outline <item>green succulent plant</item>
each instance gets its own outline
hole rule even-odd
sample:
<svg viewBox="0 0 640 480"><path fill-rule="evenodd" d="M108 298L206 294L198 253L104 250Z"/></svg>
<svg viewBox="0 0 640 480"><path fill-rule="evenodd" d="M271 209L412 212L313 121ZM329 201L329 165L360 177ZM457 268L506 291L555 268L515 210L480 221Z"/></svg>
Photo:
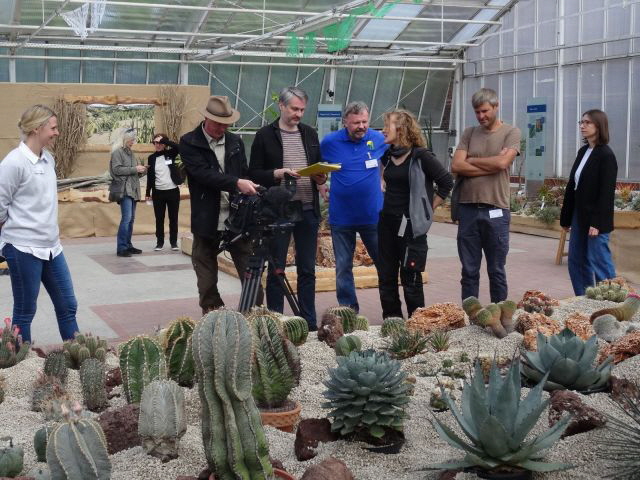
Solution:
<svg viewBox="0 0 640 480"><path fill-rule="evenodd" d="M432 422L440 437L453 447L464 451L466 455L463 459L425 467L429 469L456 469L474 467L489 470L507 466L528 470L542 472L571 468L571 464L549 463L542 461L545 451L557 441L566 429L571 417L565 416L547 431L536 437L527 439L530 432L547 406L549 400L542 401L542 394L545 378L539 383L521 400L520 366L518 362L513 362L506 376L501 378L497 365L493 364L490 371L489 384L485 386L481 364L476 361L474 376L464 384L460 409L442 388L442 399L450 410L467 439L462 438L435 416Z"/></svg>
<svg viewBox="0 0 640 480"><path fill-rule="evenodd" d="M43 370L45 375L50 376L55 376L64 384L67 378L68 372L66 357L63 351L59 350L55 350L48 353L45 359Z"/></svg>
<svg viewBox="0 0 640 480"><path fill-rule="evenodd" d="M368 331L369 329L369 323L367 317L363 315L356 315L355 326L355 330L359 330Z"/></svg>
<svg viewBox="0 0 640 480"><path fill-rule="evenodd" d="M106 379L105 367L103 363L94 358L89 358L83 362L80 368L80 378L82 390L83 400L88 410L95 412L99 412L108 407L108 402L105 383Z"/></svg>
<svg viewBox="0 0 640 480"><path fill-rule="evenodd" d="M192 319L188 317L180 317L170 324L163 339L163 344L167 365L167 371L168 377L178 383L180 386L189 388L193 387L195 374L193 357L192 353L191 336L195 325Z"/></svg>
<svg viewBox="0 0 640 480"><path fill-rule="evenodd" d="M128 403L139 403L141 398L144 387L154 380L166 378L166 362L163 350L161 346L156 340L144 335L140 335L132 338L119 346L119 361L122 374L122 383L126 398Z"/></svg>
<svg viewBox="0 0 640 480"><path fill-rule="evenodd" d="M327 416L333 419L331 427L332 431L345 435L363 431L378 439L385 434L385 429L394 429L402 432L404 420L407 416L405 406L410 400L408 394L409 384L405 382L406 373L401 371L401 363L392 359L384 352L368 350L361 352L352 352L346 357L337 357L338 368L329 369L329 379L323 382L327 389L323 394L327 401L321 407L332 410Z"/></svg>
<svg viewBox="0 0 640 480"><path fill-rule="evenodd" d="M355 335L344 335L338 339L334 348L336 356L347 356L353 351L360 351L362 346L360 338Z"/></svg>
<svg viewBox="0 0 640 480"><path fill-rule="evenodd" d="M305 343L307 339L309 331L308 324L304 318L297 316L292 316L290 317L285 317L281 318L283 331L285 335L295 346L299 346Z"/></svg>
<svg viewBox="0 0 640 480"><path fill-rule="evenodd" d="M105 362L106 353L108 346L106 341L94 336L90 333L82 334L77 332L73 340L68 340L63 343L63 350L67 359L67 367L78 370L84 360L91 358L95 358L102 362Z"/></svg>
<svg viewBox="0 0 640 480"><path fill-rule="evenodd" d="M608 384L613 366L613 357L609 357L594 369L593 365L598 354L597 336L595 335L585 342L577 336L572 330L566 328L558 334L548 337L538 332L536 352L524 351L522 358L523 375L533 382L539 382L544 378L544 390L557 390L568 389L588 393L599 391Z"/></svg>
<svg viewBox="0 0 640 480"><path fill-rule="evenodd" d="M355 311L351 307L345 306L339 306L335 307L332 307L326 310L326 312L337 316L342 320L343 331L345 334L353 332L356 328L356 319L357 315Z"/></svg>
<svg viewBox="0 0 640 480"><path fill-rule="evenodd" d="M37 459L38 462L46 462L46 448L48 440L48 437L52 430L52 427L48 426L42 426L34 435L34 439L33 441Z"/></svg>
<svg viewBox="0 0 640 480"><path fill-rule="evenodd" d="M8 318L4 318L5 326L2 331L0 337L0 368L8 368L13 366L25 359L30 349L30 342L22 342L22 337L19 333L19 327L15 326L11 327L11 320Z"/></svg>
<svg viewBox="0 0 640 480"><path fill-rule="evenodd" d="M429 337L420 331L410 331L405 329L397 332L387 339L384 348L386 350L390 353L392 357L399 359L404 359L412 357L425 351L429 342Z"/></svg>
<svg viewBox="0 0 640 480"><path fill-rule="evenodd" d="M24 452L22 447L14 446L12 437L11 436L0 438L0 442L5 442L9 445L0 448L0 477L15 477L19 475L23 468Z"/></svg>
<svg viewBox="0 0 640 480"><path fill-rule="evenodd" d="M4 401L5 393L4 386L5 388L5 382L4 377L0 375L0 404Z"/></svg>
<svg viewBox="0 0 640 480"><path fill-rule="evenodd" d="M383 320L383 323L381 327L380 334L382 337L386 337L390 336L399 331L406 329L405 320L401 317L388 317Z"/></svg>
<svg viewBox="0 0 640 480"><path fill-rule="evenodd" d="M448 350L450 343L450 332L443 330L438 330L433 332L429 338L429 343L433 349L437 352L444 351Z"/></svg>

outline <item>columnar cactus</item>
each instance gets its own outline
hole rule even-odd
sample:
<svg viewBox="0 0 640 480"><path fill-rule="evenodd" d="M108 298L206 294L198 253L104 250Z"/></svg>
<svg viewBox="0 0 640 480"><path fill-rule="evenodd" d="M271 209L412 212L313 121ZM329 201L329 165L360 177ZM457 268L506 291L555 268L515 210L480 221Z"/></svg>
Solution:
<svg viewBox="0 0 640 480"><path fill-rule="evenodd" d="M621 306L603 309L592 313L590 319L592 323L597 318L603 315L608 314L613 315L618 321L630 321L632 317L636 314L640 308L640 295L633 293L629 293Z"/></svg>
<svg viewBox="0 0 640 480"><path fill-rule="evenodd" d="M471 323L484 327L489 327L497 338L503 338L514 330L513 314L517 308L517 304L515 302L508 300L503 301L497 304L491 303L483 308L477 298L472 296L465 299L462 304L463 309L468 316Z"/></svg>
<svg viewBox="0 0 640 480"><path fill-rule="evenodd" d="M106 438L98 422L87 418L81 418L69 411L64 411L66 421L55 426L48 439L46 454L47 461L51 474L51 478L58 480L109 480L111 475L111 465L107 450ZM76 413L80 412L78 407Z"/></svg>
<svg viewBox="0 0 640 480"><path fill-rule="evenodd" d="M45 359L43 371L45 375L57 377L61 383L65 384L68 373L67 361L64 352L60 350L54 350L47 354Z"/></svg>
<svg viewBox="0 0 640 480"><path fill-rule="evenodd" d="M146 385L154 380L166 378L166 364L163 350L161 346L153 339L147 336L140 335L131 339L119 347L119 359L122 376L122 381L123 387L126 397L128 403L139 403L141 398L142 392Z"/></svg>
<svg viewBox="0 0 640 480"><path fill-rule="evenodd" d="M93 337L90 333L82 334L77 332L73 340L68 340L63 343L63 347L67 360L67 366L75 370L79 369L83 361L89 358L95 358L102 362L105 360L107 348L107 342L97 337Z"/></svg>
<svg viewBox="0 0 640 480"><path fill-rule="evenodd" d="M405 322L404 318L398 317L388 317L383 320L383 323L381 327L380 334L383 338L394 334L406 329Z"/></svg>
<svg viewBox="0 0 640 480"><path fill-rule="evenodd" d="M0 438L0 442L8 443L7 446L0 447L0 477L15 477L19 475L23 468L24 451L21 447L15 446L14 447L12 437L5 437Z"/></svg>
<svg viewBox="0 0 640 480"><path fill-rule="evenodd" d="M628 293L628 289L624 288L620 283L609 280L603 280L594 287L588 287L585 291L585 296L592 299L599 300L607 300L617 302L619 303L624 301Z"/></svg>
<svg viewBox="0 0 640 480"><path fill-rule="evenodd" d="M192 336L193 353L200 397L202 406L202 434L206 458L210 469L219 480L234 480L238 478L264 480L273 476L273 470L269 460L268 443L263 429L259 412L252 397L251 364L252 337L246 321L240 313L224 310L209 312L196 326Z"/></svg>
<svg viewBox="0 0 640 480"><path fill-rule="evenodd" d="M145 387L141 398L138 431L142 441L142 445L146 453L159 458L164 462L178 457L178 448L180 439L186 431L187 426L186 421L183 390L174 380L155 380Z"/></svg>
<svg viewBox="0 0 640 480"><path fill-rule="evenodd" d="M360 338L354 335L344 335L338 339L334 348L336 356L347 356L353 351L360 351L362 344Z"/></svg>
<svg viewBox="0 0 640 480"><path fill-rule="evenodd" d="M290 317L284 317L282 320L283 331L285 335L295 346L299 346L305 343L307 339L309 331L308 324L304 318L296 316L292 316Z"/></svg>
<svg viewBox="0 0 640 480"><path fill-rule="evenodd" d="M358 315L356 316L355 325L355 330L359 330L368 331L369 329L369 323L367 317L363 315Z"/></svg>
<svg viewBox="0 0 640 480"><path fill-rule="evenodd" d="M11 327L11 321L9 317L4 319L5 326L2 331L0 342L0 368L8 368L13 366L25 359L30 349L30 342L22 342L22 338L19 332L19 327L15 326Z"/></svg>
<svg viewBox="0 0 640 480"><path fill-rule="evenodd" d="M336 307L332 307L327 310L327 312L337 316L342 320L343 331L345 334L353 332L356 328L356 312L352 308L345 306L340 306Z"/></svg>
<svg viewBox="0 0 640 480"><path fill-rule="evenodd" d="M5 383L4 377L0 375L0 404L4 401L5 393L4 389Z"/></svg>
<svg viewBox="0 0 640 480"><path fill-rule="evenodd" d="M181 386L189 388L193 387L194 381L194 364L192 355L191 338L194 326L194 322L188 317L180 317L171 324L167 329L163 337L164 343L163 345L166 358L169 378L175 381Z"/></svg>
<svg viewBox="0 0 640 480"><path fill-rule="evenodd" d="M34 448L37 458L38 462L46 462L46 451L49 434L51 433L52 427L48 426L44 426L35 432L33 443L34 441Z"/></svg>
<svg viewBox="0 0 640 480"><path fill-rule="evenodd" d="M249 325L253 325L257 320L265 320L269 322L274 323L277 327L280 332L283 329L281 317L279 313L270 311L269 309L263 306L255 306L249 311L245 317Z"/></svg>
<svg viewBox="0 0 640 480"><path fill-rule="evenodd" d="M84 403L89 411L99 412L108 407L105 382L106 377L104 364L95 358L89 358L83 362L80 371L80 378L82 389Z"/></svg>

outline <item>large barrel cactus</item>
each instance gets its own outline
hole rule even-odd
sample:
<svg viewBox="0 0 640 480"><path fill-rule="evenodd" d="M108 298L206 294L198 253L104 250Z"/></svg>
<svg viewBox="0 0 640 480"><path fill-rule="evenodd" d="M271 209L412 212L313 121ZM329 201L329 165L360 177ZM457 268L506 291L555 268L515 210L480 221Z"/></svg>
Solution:
<svg viewBox="0 0 640 480"><path fill-rule="evenodd" d="M106 438L98 422L87 418L82 418L77 415L79 409L74 413L67 411L65 413L66 420L55 427L49 436L46 453L47 463L51 473L51 478L58 480L109 480L111 475L111 465L107 450Z"/></svg>
<svg viewBox="0 0 640 480"><path fill-rule="evenodd" d="M544 379L539 383L521 400L520 366L518 362L513 362L506 376L502 378L494 362L489 373L489 385L485 385L481 364L476 361L474 377L463 385L461 410L443 388L442 399L451 411L468 441L460 437L448 426L435 416L432 423L439 435L453 447L465 451L466 455L464 459L431 466L426 468L437 469L459 469L469 467L479 467L487 470L502 467L514 467L534 471L545 472L572 467L566 464L548 463L541 461L546 449L552 446L561 436L567 427L571 417L567 415L545 432L533 438L528 438L529 433L548 404L549 400L542 401L542 390Z"/></svg>
<svg viewBox="0 0 640 480"><path fill-rule="evenodd" d="M383 321L380 331L380 335L383 337L387 337L406 329L405 320L401 317L386 317Z"/></svg>
<svg viewBox="0 0 640 480"><path fill-rule="evenodd" d="M30 349L30 342L22 342L22 337L19 333L19 327L15 326L11 327L11 321L8 317L4 319L5 325L1 333L0 344L0 368L8 368L13 366L25 359Z"/></svg>
<svg viewBox="0 0 640 480"><path fill-rule="evenodd" d="M168 377L176 382L181 386L189 388L193 387L195 374L191 343L191 337L195 323L188 317L180 317L173 322L167 329L163 338L164 343L163 345L167 363L168 373Z"/></svg>
<svg viewBox="0 0 640 480"><path fill-rule="evenodd" d="M105 382L106 377L104 364L95 358L89 358L83 362L80 368L80 378L84 403L89 411L99 412L105 409L108 405Z"/></svg>
<svg viewBox="0 0 640 480"><path fill-rule="evenodd" d="M79 369L83 361L89 358L95 358L104 363L108 346L106 340L102 340L98 337L94 337L91 333L76 333L74 340L68 340L63 343L63 348L67 361L68 368Z"/></svg>
<svg viewBox="0 0 640 480"><path fill-rule="evenodd" d="M343 331L345 334L353 332L356 328L356 320L357 314L351 307L345 306L330 307L326 312L337 316L342 320Z"/></svg>
<svg viewBox="0 0 640 480"><path fill-rule="evenodd" d="M537 352L524 351L522 359L523 374L533 382L539 382L545 380L544 386L545 390L557 390L568 389L588 393L599 391L608 385L613 365L613 357L609 357L599 365L594 368L594 364L598 351L597 338L595 334L586 342L579 338L572 330L566 328L559 334L547 337L539 333L537 339Z"/></svg>
<svg viewBox="0 0 640 480"><path fill-rule="evenodd" d="M142 445L147 454L160 458L164 462L178 457L178 448L180 439L186 431L187 426L186 421L183 390L177 383L171 380L155 380L145 387L141 398L138 431L142 441Z"/></svg>
<svg viewBox="0 0 640 480"><path fill-rule="evenodd" d="M297 316L292 316L290 317L283 317L282 322L283 331L285 335L295 346L299 346L305 343L307 339L309 331L308 324L304 318Z"/></svg>
<svg viewBox="0 0 640 480"><path fill-rule="evenodd" d="M405 381L407 374L401 371L401 365L399 361L391 359L386 353L367 350L362 352L352 351L349 356L336 358L339 367L329 370L330 378L322 383L329 389L322 393L328 401L322 404L323 408L332 409L327 416L333 418L331 430L344 436L352 433L365 432L378 439L385 435L385 429L403 430L404 420L407 416L403 407L410 401L408 394L409 384Z"/></svg>
<svg viewBox="0 0 640 480"><path fill-rule="evenodd" d="M252 397L251 364L252 337L245 318L239 313L226 310L218 310L209 313L196 325L192 337L193 353L200 397L202 406L202 432L205 454L210 469L219 480L265 480L272 477L273 471L269 459L268 443L263 429L259 412Z"/></svg>
<svg viewBox="0 0 640 480"><path fill-rule="evenodd" d="M19 475L23 468L24 452L22 448L18 446L14 446L12 437L2 437L0 441L8 445L0 447L0 477L15 477Z"/></svg>
<svg viewBox="0 0 640 480"><path fill-rule="evenodd" d="M146 385L154 380L166 378L166 364L163 350L161 346L153 339L147 336L140 335L131 339L119 347L119 361L121 370L123 387L126 397L128 403L139 403L141 398L142 392Z"/></svg>

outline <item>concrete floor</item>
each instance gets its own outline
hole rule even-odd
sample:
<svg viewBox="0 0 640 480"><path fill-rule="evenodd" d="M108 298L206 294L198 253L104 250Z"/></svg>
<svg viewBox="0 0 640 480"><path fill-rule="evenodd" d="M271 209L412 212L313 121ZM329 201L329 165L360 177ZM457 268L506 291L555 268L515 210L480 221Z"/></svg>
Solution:
<svg viewBox="0 0 640 480"><path fill-rule="evenodd" d="M128 258L120 258L115 255L115 238L107 237L63 240L64 252L70 268L79 305L77 318L81 331L89 331L115 343L136 334L152 333L157 326L164 326L178 316L187 315L195 319L200 317L197 295L196 280L189 257L179 252L173 252L166 248L160 252L154 252L155 238L148 235L135 237L133 243L145 253ZM527 289L539 289L555 298L565 298L573 295L565 263L559 266L554 264L558 240L515 233L511 235L507 268L511 299L519 300ZM425 298L427 305L438 302L460 302L460 269L455 240L457 226L435 222L429 234L429 255L427 264L429 283L425 285ZM38 308L32 329L32 335L36 345L43 346L60 343L53 307L44 287L38 299ZM361 313L367 316L372 324L381 324L381 312L377 289L358 289ZM219 288L225 302L232 307L238 304L240 285L236 278L220 273ZM12 316L12 298L9 276L0 276L0 318ZM318 316L328 307L336 304L335 292L317 293L316 305ZM483 265L480 300L484 303L489 301L486 273Z"/></svg>

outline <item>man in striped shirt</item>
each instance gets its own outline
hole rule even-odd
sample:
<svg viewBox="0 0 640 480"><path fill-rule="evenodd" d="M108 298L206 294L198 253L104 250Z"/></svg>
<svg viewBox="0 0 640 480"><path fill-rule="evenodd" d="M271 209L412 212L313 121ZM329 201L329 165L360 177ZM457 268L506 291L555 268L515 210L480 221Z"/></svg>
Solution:
<svg viewBox="0 0 640 480"><path fill-rule="evenodd" d="M251 150L249 173L252 180L268 188L280 184L286 173L296 178L296 193L292 200L300 200L303 207L303 218L294 224L293 229L285 232L276 232L271 241L271 251L275 264L269 266L266 291L268 309L282 312L284 305L284 294L275 274L285 268L286 255L292 232L296 246L297 292L301 315L307 322L311 331L316 330L315 293L315 263L317 243L317 235L320 217L318 192L316 186L326 183L326 174L321 174L303 178L296 172L301 168L322 161L317 133L313 128L301 122L308 99L307 93L297 87L286 87L281 92L279 99L280 117L271 124L260 129L256 134Z"/></svg>

